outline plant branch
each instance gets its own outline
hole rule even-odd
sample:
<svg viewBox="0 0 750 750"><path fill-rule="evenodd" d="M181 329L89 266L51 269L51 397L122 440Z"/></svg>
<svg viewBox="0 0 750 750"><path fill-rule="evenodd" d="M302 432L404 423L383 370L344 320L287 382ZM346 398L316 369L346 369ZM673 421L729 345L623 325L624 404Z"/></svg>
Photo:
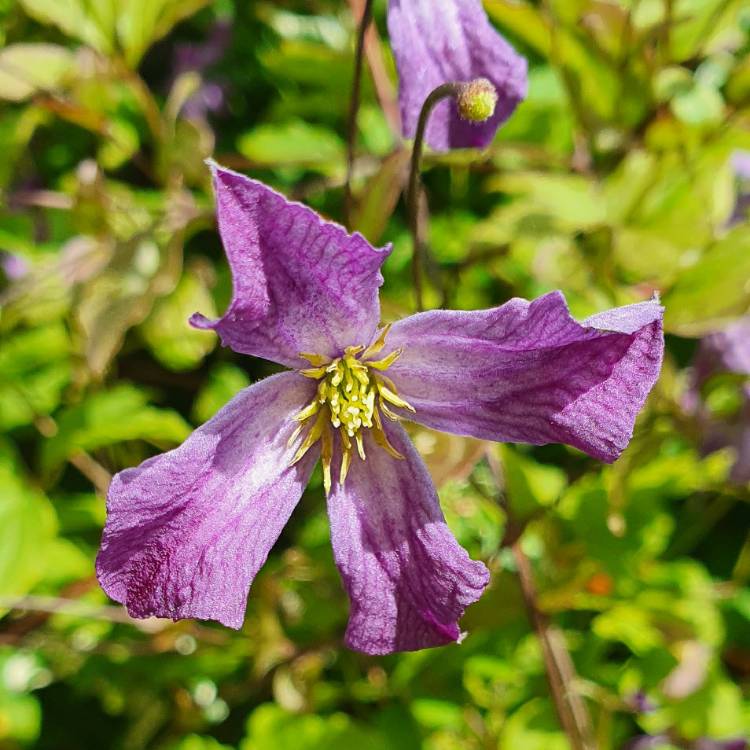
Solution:
<svg viewBox="0 0 750 750"><path fill-rule="evenodd" d="M430 93L423 104L418 121L413 145L406 202L409 220L409 227L413 245L412 266L412 276L417 310L421 312L424 308L422 286L423 269L426 264L426 251L423 238L423 225L427 222L420 222L420 165L427 125L431 114L435 106L442 100L449 97L455 98L459 92L461 84L454 82L449 82L439 86Z"/></svg>
<svg viewBox="0 0 750 750"><path fill-rule="evenodd" d="M357 117L359 109L361 96L361 83L364 54L365 35L372 18L372 8L373 0L366 0L359 26L356 46L353 78L347 129L347 169L344 193L344 206L345 220L348 226L351 219L351 205L352 201L351 184L353 174L357 135Z"/></svg>
<svg viewBox="0 0 750 750"><path fill-rule="evenodd" d="M522 596L532 625L541 647L550 694L562 728L569 740L572 750L595 750L591 720L585 702L575 690L577 676L574 665L565 645L563 635L538 607L538 596L534 580L532 566L521 545L524 525L513 518L509 504L502 490L502 472L495 452L488 450L486 454L488 464L498 490L498 502L506 513L508 530L503 544L510 547L516 564Z"/></svg>

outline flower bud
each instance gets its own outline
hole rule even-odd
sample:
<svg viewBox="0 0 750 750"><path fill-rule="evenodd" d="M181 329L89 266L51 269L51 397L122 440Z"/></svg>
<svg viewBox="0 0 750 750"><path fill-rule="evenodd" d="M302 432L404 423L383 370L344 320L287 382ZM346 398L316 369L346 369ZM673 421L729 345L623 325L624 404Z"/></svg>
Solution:
<svg viewBox="0 0 750 750"><path fill-rule="evenodd" d="M498 98L497 92L493 84L485 78L480 78L470 82L462 84L456 96L458 111L462 119L476 123L484 122L491 117L494 113Z"/></svg>

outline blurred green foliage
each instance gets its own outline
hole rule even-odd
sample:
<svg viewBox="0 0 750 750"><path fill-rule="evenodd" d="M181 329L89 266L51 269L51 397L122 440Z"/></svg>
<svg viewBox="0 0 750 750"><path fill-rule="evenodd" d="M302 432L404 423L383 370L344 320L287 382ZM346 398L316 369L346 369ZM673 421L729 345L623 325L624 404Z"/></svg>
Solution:
<svg viewBox="0 0 750 750"><path fill-rule="evenodd" d="M548 695L541 652L527 619L509 550L501 547L506 520L493 495L481 444L415 429L414 438L434 473L449 522L464 546L493 569L493 586L462 622L470 637L459 647L372 659L341 648L347 602L332 561L320 479L315 479L252 590L245 627L239 633L199 622L131 621L98 590L93 574L108 475L176 444L244 386L272 372L272 367L220 348L213 334L191 330L185 320L196 309L211 316L229 300L230 278L215 229L205 157L242 170L342 221L345 121L351 83L354 30L349 5L338 0L103 0L3 0L0 4L0 248L4 271L0 293L0 749L335 750L357 746L365 750L567 750ZM429 243L450 307L477 308L562 287L577 316L662 293L669 344L664 371L622 460L607 468L566 447L497 446L510 507L528 524L522 542L535 567L541 607L559 626L580 675L574 686L591 708L598 749L616 749L638 734L663 735L678 747L702 737L741 738L750 732L750 487L728 483L732 450L701 456L701 426L684 406L697 338L750 311L750 227L741 198L750 188L731 168L732 153L750 147L750 8L740 0L486 0L489 16L530 61L530 95L487 152L426 156L424 177L432 210ZM375 4L382 68L365 74L352 224L374 242L393 241L395 249L385 268L384 316L410 311L409 242L401 194L408 154L392 124L394 73L381 0ZM720 411L736 409L739 383L732 379L715 399Z"/></svg>

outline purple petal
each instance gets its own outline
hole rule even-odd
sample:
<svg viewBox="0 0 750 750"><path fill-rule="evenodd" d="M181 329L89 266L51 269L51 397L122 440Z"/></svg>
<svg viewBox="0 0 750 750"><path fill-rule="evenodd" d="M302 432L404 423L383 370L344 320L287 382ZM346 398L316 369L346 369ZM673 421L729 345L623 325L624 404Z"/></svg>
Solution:
<svg viewBox="0 0 750 750"><path fill-rule="evenodd" d="M113 478L108 495L107 521L97 562L97 577L108 596L125 605L132 616L213 619L231 627L242 627L249 587L303 492L318 454L314 449L295 467L288 466L294 452L286 444L295 425L290 416L314 396L314 383L294 373L281 373L248 387L176 449L148 460L136 468L126 469Z"/></svg>
<svg viewBox="0 0 750 750"><path fill-rule="evenodd" d="M490 80L498 90L498 101L494 115L482 124L470 123L460 118L455 103L447 100L436 105L429 122L426 141L434 149L440 151L469 147L484 148L492 141L499 126L508 119L527 91L526 63L492 26L479 0L390 0L388 7L388 28L400 78L399 97L404 135L409 138L414 137L420 111L428 94L439 85L451 81L468 81L483 77Z"/></svg>
<svg viewBox="0 0 750 750"><path fill-rule="evenodd" d="M356 345L371 339L379 322L378 290L383 280L379 269L391 248L376 250L359 234L350 235L339 225L325 221L311 209L287 199L261 183L212 163L219 228L233 275L233 297L229 308L222 318L213 323L197 313L191 318L192 326L217 330L225 345L238 352L272 360L291 367L305 366L299 355L303 351L336 357L347 345Z"/></svg>
<svg viewBox="0 0 750 750"><path fill-rule="evenodd" d="M401 426L389 423L385 426L391 443L406 459L395 459L374 443L369 435L366 439L367 461L354 458L344 486L335 483L327 503L335 558L351 601L351 609L346 641L349 647L370 654L382 654L442 645L457 641L461 636L457 623L465 608L480 597L490 577L482 562L472 561L458 544L445 522L434 487L424 464Z"/></svg>
<svg viewBox="0 0 750 750"><path fill-rule="evenodd" d="M414 315L395 324L388 337L388 349L403 348L403 354L388 371L403 398L415 406L416 414L403 415L434 429L490 440L537 444L563 442L574 446L603 461L613 462L630 442L635 419L659 373L663 353L662 308L655 300L612 310L579 323L570 316L563 294L555 291L531 302L516 298L495 309L469 312L440 310Z"/></svg>

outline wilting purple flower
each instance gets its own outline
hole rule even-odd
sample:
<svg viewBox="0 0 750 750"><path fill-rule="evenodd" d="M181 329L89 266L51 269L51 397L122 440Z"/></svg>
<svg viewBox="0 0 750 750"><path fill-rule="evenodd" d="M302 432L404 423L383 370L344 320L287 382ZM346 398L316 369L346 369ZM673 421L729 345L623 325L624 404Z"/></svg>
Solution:
<svg viewBox="0 0 750 750"><path fill-rule="evenodd" d="M440 151L467 147L484 148L492 141L499 126L508 119L527 91L526 63L492 26L479 0L388 0L388 29L399 73L399 99L405 138L414 137L421 108L429 93L441 84L451 81L465 82L481 78L487 79L497 88L498 100L494 115L483 123L472 123L462 119L453 100L445 100L437 105L430 118L425 140L434 149Z"/></svg>
<svg viewBox="0 0 750 750"><path fill-rule="evenodd" d="M692 383L686 398L686 407L697 419L703 431L703 451L709 453L729 446L736 450L736 459L729 478L738 485L750 482L750 380L740 386L740 406L736 414L726 419L718 419L711 415L701 398L701 387L714 376L721 373L733 373L750 377L750 316L740 319L722 330L711 333L702 340L694 362Z"/></svg>
<svg viewBox="0 0 750 750"><path fill-rule="evenodd" d="M391 248L375 249L361 236L321 219L316 213L237 173L212 165L219 227L233 274L233 299L224 317L212 322L197 313L190 322L198 328L212 329L236 352L266 358L292 369L246 388L178 448L115 475L108 494L108 518L96 567L102 587L134 616L214 619L237 629L242 625L249 586L300 498L319 456L323 466L334 554L352 603L346 642L352 648L374 654L440 645L459 640L458 620L467 606L478 599L489 580L484 564L471 560L448 529L426 468L398 420L406 417L429 427L481 438L537 444L567 442L606 462L614 461L629 441L636 416L658 375L663 347L660 304L652 300L608 311L578 323L570 315L561 292L550 293L532 302L516 298L495 309L471 312L437 310L419 314L378 329L380 269Z"/></svg>

